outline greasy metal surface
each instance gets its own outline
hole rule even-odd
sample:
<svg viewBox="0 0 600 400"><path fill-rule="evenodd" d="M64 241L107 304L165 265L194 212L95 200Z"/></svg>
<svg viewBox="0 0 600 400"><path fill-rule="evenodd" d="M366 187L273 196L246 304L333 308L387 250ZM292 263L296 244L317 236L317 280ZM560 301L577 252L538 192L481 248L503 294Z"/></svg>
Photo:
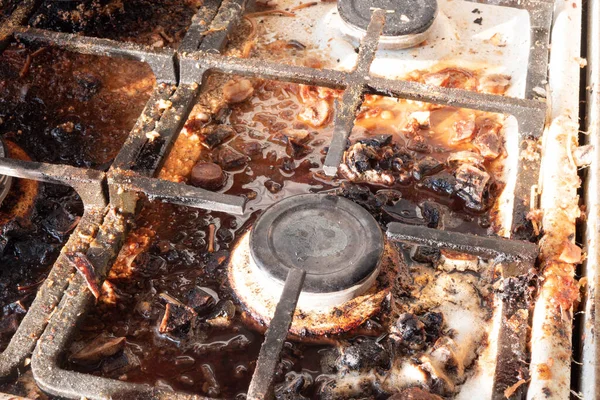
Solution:
<svg viewBox="0 0 600 400"><path fill-rule="evenodd" d="M11 15L0 24L0 54L6 47L12 38L14 30L21 25L24 24L40 2L40 0L23 0L12 13Z"/></svg>
<svg viewBox="0 0 600 400"><path fill-rule="evenodd" d="M500 113L514 116L518 124L520 149L527 151L527 141L535 141L541 137L547 116L547 105L543 99L538 99L545 91L547 72L548 40L552 3L544 1L528 1L506 5L528 10L531 16L533 45L528 65L529 76L525 99L480 93L466 90L440 87L373 76L368 73L370 67L364 62L371 59L370 52L376 50L376 43L362 44L356 71L349 72L284 65L267 61L226 57L203 51L181 54L179 59L183 83L202 82L208 71L217 71L229 74L247 76L340 89L345 89L342 99L336 106L333 138L325 161L324 170L328 175L335 175L346 145L346 140L354 124L355 111L360 106L364 93L377 94L420 101L430 103ZM518 173L514 193L515 198L511 233L514 238L525 239L532 236L531 228L526 219L530 204L531 187L537 183L540 159L524 156L518 158ZM372 30L381 29L372 23ZM365 43L370 38L372 34L365 37Z"/></svg>
<svg viewBox="0 0 600 400"><path fill-rule="evenodd" d="M371 18L372 9L380 9L386 11L386 25L382 33L385 36L401 36L421 33L427 30L433 23L438 11L438 7L437 0L423 0L419 1L403 0L337 0L337 9L340 16L344 22L362 31L366 31Z"/></svg>
<svg viewBox="0 0 600 400"><path fill-rule="evenodd" d="M537 244L521 241L513 240L497 237L478 236L456 232L443 231L422 226L416 226L394 222L387 225L387 237L392 240L405 242L432 247L445 249L462 253L472 254L486 258L498 259L498 261L518 261L531 264L535 263L539 250Z"/></svg>
<svg viewBox="0 0 600 400"><path fill-rule="evenodd" d="M124 42L108 39L88 37L78 35L59 32L53 32L45 30L33 28L16 28L14 35L20 40L48 44L53 44L69 51L100 56L115 57L142 61L148 64L154 72L157 82L166 82L175 83L177 79L174 61L174 51L166 48L161 48L157 49L133 43Z"/></svg>
<svg viewBox="0 0 600 400"><path fill-rule="evenodd" d="M67 185L73 187L80 196L86 207L102 207L106 205L107 201L104 191L103 183L105 174L100 171L69 166L18 160L14 159L0 158L0 175L6 175L18 178L30 179L40 181L57 184Z"/></svg>
<svg viewBox="0 0 600 400"><path fill-rule="evenodd" d="M524 364L522 360L527 359L527 334L529 327L527 322L531 311L524 308L516 307L512 299L505 299L500 303L501 311L501 328L498 333L497 346L496 368L494 375L492 395L492 400L503 400L507 398L505 391L517 383L520 379L518 373ZM514 398L521 398L525 391L526 385L523 385L515 391ZM506 278L503 283L506 284Z"/></svg>
<svg viewBox="0 0 600 400"><path fill-rule="evenodd" d="M247 0L223 0L220 9L211 23L209 29L212 34L205 37L200 44L199 50L216 53L220 52L226 44L227 37L233 30L241 18L245 9Z"/></svg>
<svg viewBox="0 0 600 400"><path fill-rule="evenodd" d="M546 104L532 99L540 93L539 86L545 86L548 30L552 8L550 2L524 1L509 6L527 9L531 14L533 47L528 66L529 76L526 100L482 94L461 90L432 87L412 82L393 81L368 75L385 15L376 10L367 35L362 45L356 70L352 72L313 69L254 60L228 58L217 54L226 42L226 36L241 16L246 5L246 0L225 0L219 8L220 1L207 0L205 8L199 11L178 50L157 50L138 45L19 27L31 10L21 15L14 14L12 25L4 24L0 31L0 49L3 33L7 39L13 30L20 39L54 44L78 52L141 60L149 63L159 82L180 83L176 90L170 85L158 87L108 174L111 203L126 213L134 213L137 191L171 202L236 213L243 211L243 201L211 195L188 186L150 178L160 169L192 107L209 70L347 90L337 106L334 137L326 165L330 174L334 174L346 144L346 139L353 126L355 114L365 93L381 94L434 103L511 114L518 120L521 140L540 137L545 119ZM83 278L77 273L37 346L32 361L34 377L42 389L54 395L70 398L169 398L202 399L198 396L165 391L146 385L134 384L63 370L60 365L62 353L77 329L77 324L93 304L93 298ZM303 282L304 271L292 270L288 276L285 289L261 351L248 398L262 399L268 396L273 380L273 376ZM0 164L0 174L9 171L37 179L76 185L76 191L89 186L90 192L81 194L87 204L104 203L104 176L89 177L81 170L63 169L64 178L59 177L60 166L38 165L43 171L10 162ZM127 226L113 207L107 215L86 255L100 276L104 276L112 264L127 232ZM454 245L444 236L434 239L440 244L446 244L485 255L502 255L504 260L523 260L516 265L531 263L535 257L531 248L524 244L520 255L518 246L494 239L490 242L463 243L458 235L451 234L459 243ZM523 161L519 168L527 167L528 179L522 173L517 180L515 207L521 217L525 215L524 200L529 198L529 188L537 181L536 162L527 164ZM161 99L169 99L173 106L161 112L152 107ZM147 140L146 133L154 129L159 135L154 141ZM20 9L35 1L26 1ZM499 360L506 360L500 353ZM52 296L40 296L49 300Z"/></svg>
<svg viewBox="0 0 600 400"><path fill-rule="evenodd" d="M8 194L12 185L13 179L11 176L5 175L0 175L0 205ZM0 139L0 158L6 157L6 151L3 143Z"/></svg>
<svg viewBox="0 0 600 400"><path fill-rule="evenodd" d="M154 130L157 134L156 138L152 141L146 140L140 150L140 155L139 159L132 160L133 164L132 169L141 175L152 176L161 169L166 157L174 144L181 129L185 123L187 116L193 107L194 101L199 92L199 85L179 85L174 93L169 99L172 105L164 111L160 119L156 124Z"/></svg>
<svg viewBox="0 0 600 400"><path fill-rule="evenodd" d="M141 176L116 174L111 177L110 182L126 191L139 192L144 193L151 199L157 199L171 203L200 208L207 210L224 212L237 215L241 215L244 213L245 197L235 196L212 192L204 189L187 185L184 185L169 181Z"/></svg>
<svg viewBox="0 0 600 400"><path fill-rule="evenodd" d="M4 380L13 377L19 367L23 367L25 360L30 354L43 331L50 316L54 311L66 288L74 271L66 260L63 250L59 256L48 276L40 288L33 302L7 347L0 355L0 379ZM86 251L89 246L89 241L79 239L88 236L92 238L97 227L101 222L105 212L101 209L87 210L83 215L77 227L63 249L70 251Z"/></svg>
<svg viewBox="0 0 600 400"><path fill-rule="evenodd" d="M205 22L208 21L212 21L220 7L221 0L206 0L197 13L193 16L192 21L186 32L186 34L180 43L178 49L179 52L189 52L198 50L199 46L202 41L203 35L210 25Z"/></svg>
<svg viewBox="0 0 600 400"><path fill-rule="evenodd" d="M588 215L584 235L584 251L588 255L583 265L583 274L587 280L584 302L583 322L581 331L574 334L580 334L582 339L581 358L582 363L579 387L584 399L600 398L600 351L599 347L600 320L597 313L600 306L599 292L600 288L600 229L599 225L600 217L600 39L600 0L588 0L587 29L587 70L586 91L587 97L586 120L586 127L587 135L581 135L586 139L586 143L593 146L593 151L592 165L588 168L585 183L585 201Z"/></svg>
<svg viewBox="0 0 600 400"><path fill-rule="evenodd" d="M253 261L265 275L283 284L292 269L299 269L307 272L304 281L303 292L318 293L332 293L351 288L364 282L377 268L384 252L384 238L378 223L370 213L356 203L342 197L330 194L304 194L285 198L265 210L254 224L250 233L250 250Z"/></svg>
<svg viewBox="0 0 600 400"><path fill-rule="evenodd" d="M522 366L522 360L527 358L527 343L528 322L530 311L527 306L527 293L512 289L513 282L523 279L527 281L529 271L534 268L539 250L537 244L495 237L483 237L467 234L443 231L421 226L416 226L399 223L389 223L387 231L387 235L390 240L445 249L492 259L499 265L503 279L499 289L500 293L507 291L496 303L501 315L501 321L496 342L496 348L495 367L491 399L496 400L506 399L505 390L516 384L519 379L518 372ZM516 399L521 396L525 387L516 390Z"/></svg>
<svg viewBox="0 0 600 400"><path fill-rule="evenodd" d="M10 379L29 357L49 318L53 314L69 282L80 294L78 306L61 311L69 313L74 322L68 326L54 325L51 331L69 334L75 329L75 323L91 304L89 291L64 257L64 252L85 252L99 275L106 274L120 247L127 230L112 210L101 227L106 211L105 206L107 202L106 177L103 172L67 166L0 158L0 175L29 179L72 186L84 202L85 212L78 226L67 243L44 283L40 288L34 301L6 349L0 356L0 379ZM159 82L176 83L175 57L173 50L157 50L133 44L26 28L22 27L39 2L28 0L18 5L17 9L0 27L0 53L15 35L22 41L32 41L56 45L76 52L144 61L151 66L159 83L118 156L110 173L115 173L116 167L126 169L132 166L147 139L145 134L153 129L163 112L156 106L159 101L168 99L175 89L171 85ZM40 363L32 361L35 365L41 365L37 381L41 387L49 383L48 391L56 394L68 392L69 373L60 369L53 356L59 357L63 346L44 353ZM215 205L220 199L211 197L212 193L203 193L184 191L180 188L169 188L171 193L180 193L179 201L191 202L201 207L209 203L211 208L239 214L243 208L243 200L226 198L222 209ZM126 212L133 212L136 194L111 186L111 199ZM88 397L92 398L99 393L107 393L106 389L90 386L85 374L76 379L82 383L76 398L88 389L93 391ZM156 398L173 398L173 394L159 393L150 388ZM44 336L54 344L54 334ZM159 197L168 199L174 195L168 194ZM53 392L54 385L61 388ZM97 232L97 238L90 244ZM198 43L203 38L195 38ZM143 393L146 387L137 392ZM153 183L149 182L151 191Z"/></svg>
<svg viewBox="0 0 600 400"><path fill-rule="evenodd" d="M305 271L294 268L289 270L281 297L277 305L274 316L265 335L265 340L262 344L257 363L248 392L247 400L263 400L269 397L273 386L274 377L280 355L290 327L297 302L301 292L305 276Z"/></svg>
<svg viewBox="0 0 600 400"><path fill-rule="evenodd" d="M342 97L341 102L336 103L333 137L323 165L324 172L330 176L334 176L337 172L338 167L342 160L343 154L346 148L346 142L354 124L356 112L362 103L366 81L369 79L369 70L376 53L380 36L385 24L386 14L384 10L376 10L374 11L365 36L360 45L356 66L354 71L349 74L344 82L348 82Z"/></svg>
<svg viewBox="0 0 600 400"><path fill-rule="evenodd" d="M153 130L157 122L160 118L163 112L158 105L161 100L166 101L175 90L173 86L166 84L158 84L137 121L111 166L107 174L108 181L110 205L126 213L134 213L137 200L137 192L126 193L120 188L111 184L112 176L120 173L124 170L128 170L132 168L144 145L148 140L147 133Z"/></svg>

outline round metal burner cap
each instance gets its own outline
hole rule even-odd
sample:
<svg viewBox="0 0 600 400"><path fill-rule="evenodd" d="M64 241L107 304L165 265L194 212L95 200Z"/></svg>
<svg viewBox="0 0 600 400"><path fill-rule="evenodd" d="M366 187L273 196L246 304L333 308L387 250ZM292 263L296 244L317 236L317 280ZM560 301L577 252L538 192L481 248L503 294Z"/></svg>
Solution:
<svg viewBox="0 0 600 400"><path fill-rule="evenodd" d="M290 269L297 268L307 272L302 292L325 293L332 293L355 287L367 281L377 270L384 248L384 238L377 222L367 211L355 203L339 196L323 194L307 194L290 197L274 204L261 215L250 234L250 252L253 260L260 270L280 283L284 282Z"/></svg>
<svg viewBox="0 0 600 400"><path fill-rule="evenodd" d="M398 37L421 34L427 31L432 25L437 14L438 9L437 0L338 0L337 5L338 11L340 16L345 23L361 31L366 31L374 9L380 9L387 10L386 17L386 21L382 35L385 37Z"/></svg>

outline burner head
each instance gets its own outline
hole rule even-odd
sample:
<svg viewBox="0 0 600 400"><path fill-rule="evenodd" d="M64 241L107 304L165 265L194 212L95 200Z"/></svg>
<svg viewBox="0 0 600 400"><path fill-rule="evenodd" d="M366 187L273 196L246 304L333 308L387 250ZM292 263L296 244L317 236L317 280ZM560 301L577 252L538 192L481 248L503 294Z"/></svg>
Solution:
<svg viewBox="0 0 600 400"><path fill-rule="evenodd" d="M12 177L5 175L0 175L0 205L8 194L10 190L12 183ZM6 153L5 147L2 141L0 139L0 158L3 158L7 156L7 151Z"/></svg>
<svg viewBox="0 0 600 400"><path fill-rule="evenodd" d="M275 204L266 210L259 218L250 234L250 251L252 259L260 271L268 277L282 284L285 280L290 269L295 268L307 271L302 293L337 293L350 291L355 292L364 291L372 283L384 251L384 238L377 222L367 211L355 203L339 196L323 194L308 194L290 197Z"/></svg>
<svg viewBox="0 0 600 400"><path fill-rule="evenodd" d="M438 10L437 0L338 0L337 7L340 16L346 26L346 33L357 38L364 36L372 15L373 8L387 10L385 24L380 41L382 48L398 49L410 47L422 42L426 37L436 17Z"/></svg>

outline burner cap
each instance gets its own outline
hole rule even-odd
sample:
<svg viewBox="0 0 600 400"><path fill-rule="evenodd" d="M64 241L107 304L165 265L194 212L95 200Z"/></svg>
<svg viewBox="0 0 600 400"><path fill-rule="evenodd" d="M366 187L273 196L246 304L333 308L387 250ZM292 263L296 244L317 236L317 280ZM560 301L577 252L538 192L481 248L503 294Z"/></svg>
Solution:
<svg viewBox="0 0 600 400"><path fill-rule="evenodd" d="M281 283L285 281L289 269L296 268L307 271L302 292L323 293L332 293L355 287L364 283L378 271L378 264L382 256L384 247L384 238L377 222L367 211L355 203L339 196L323 194L307 194L290 197L274 204L261 215L250 234L250 251L253 260L260 270Z"/></svg>
<svg viewBox="0 0 600 400"><path fill-rule="evenodd" d="M365 32L370 21L373 9L378 9L389 10L386 14L386 21L382 35L382 39L415 36L419 37L427 31L432 25L436 17L438 8L437 4L437 0L338 0L337 5L338 11L341 18L347 25L360 31Z"/></svg>

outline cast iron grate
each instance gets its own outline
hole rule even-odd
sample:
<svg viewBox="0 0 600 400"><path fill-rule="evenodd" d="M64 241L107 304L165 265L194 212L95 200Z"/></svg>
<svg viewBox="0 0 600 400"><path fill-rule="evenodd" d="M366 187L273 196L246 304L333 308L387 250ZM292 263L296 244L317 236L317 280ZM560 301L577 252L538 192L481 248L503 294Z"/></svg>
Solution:
<svg viewBox="0 0 600 400"><path fill-rule="evenodd" d="M537 94L545 92L547 70L548 42L552 13L552 1L527 0L508 5L529 11L532 28L526 99L518 99L371 76L369 72L385 22L385 11L375 9L366 35L359 48L357 66L350 72L292 66L269 62L227 57L220 54L226 43L227 36L241 19L247 0L207 0L192 21L178 49L156 49L141 45L23 27L39 3L35 0L24 0L0 28L0 51L12 40L50 44L75 52L144 61L151 67L156 77L157 85L143 112L115 160L107 173L65 166L0 159L0 174L71 185L81 195L86 211L77 230L88 233L89 241L67 244L68 251L82 253L93 266L100 281L105 278L127 233L127 218L135 214L138 193L172 203L237 214L244 212L244 199L154 178L162 166L187 118L208 74L215 71L231 74L320 86L345 90L342 99L336 106L333 137L324 166L325 174L334 175L341 160L355 117L365 94L377 94L438 104L513 115L518 123L520 142L539 139L544 128L547 105ZM138 384L132 384L61 369L61 356L87 310L93 306L94 299L83 276L75 273L65 254L61 255L50 274L61 283L52 287L44 285L7 349L0 357L0 376L7 377L21 366L38 341L32 359L32 368L36 382L45 392L69 398L197 398L201 397ZM501 264L505 280L526 274L535 263L538 246L526 242L490 237L479 237L393 223L386 229L389 240L451 249L492 259ZM264 399L272 388L274 373L304 279L304 271L292 270L287 277L284 290L265 338L250 386L248 399ZM539 160L519 156L511 235L518 239L530 205L531 190L538 181ZM516 362L518 353L525 350L525 340L504 323L499 339L498 360L506 366ZM504 389L515 383L516 377L496 374L494 381L494 398L504 397ZM505 301L502 308L503 318L508 318L517 310ZM155 106L159 101L168 99L173 105L161 112ZM152 130L159 136L151 141L145 135ZM46 327L45 322L52 314L52 318Z"/></svg>

